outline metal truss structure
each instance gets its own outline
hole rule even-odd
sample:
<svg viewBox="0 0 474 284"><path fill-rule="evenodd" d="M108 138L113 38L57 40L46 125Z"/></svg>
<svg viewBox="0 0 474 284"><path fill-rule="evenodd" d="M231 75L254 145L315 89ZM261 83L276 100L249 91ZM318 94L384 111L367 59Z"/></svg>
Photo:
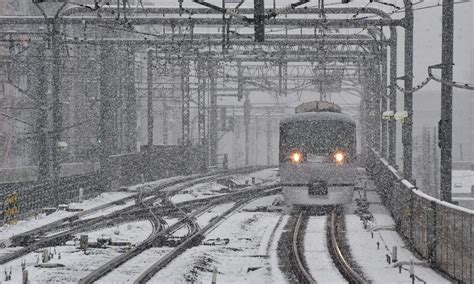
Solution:
<svg viewBox="0 0 474 284"><path fill-rule="evenodd" d="M289 11L282 17L278 15L265 21L265 41L256 43L253 39L253 30L245 18L254 14L253 9L239 9L237 16L234 11L225 10L226 15L211 9L137 8L126 12L122 18L112 14L113 8L104 8L99 11L100 17L89 9L73 7L65 10L53 22L62 28L60 42L65 46L126 46L132 49L135 57L143 55L149 47L155 50L155 62L166 61L181 68L180 82L182 115L182 140L184 144L192 143L190 110L192 102L196 102L198 109L198 142L204 149L206 163L215 161L216 135L212 131L206 132L207 126L215 118L214 108L215 96L235 96L241 99L248 96L249 92L264 90L271 92L277 97L300 92L304 90L322 92L321 78L342 72L341 82L353 81L358 85L363 107L370 109L368 116L362 119L366 124L368 145L383 150L390 160L394 160L395 140L394 122L381 123L379 114L389 106L385 105L390 101L390 109L396 110L395 87L390 87L390 97L386 99L386 89L380 87L390 71L390 86L396 81L396 27L402 27L410 31L412 18L393 19L383 11L373 8L300 8ZM16 27L20 29L26 25L40 25L45 23L44 17L0 17L0 26L7 28ZM349 31L357 28L365 29L364 33L342 33L343 29ZM165 93L175 87L165 83L163 89ZM384 36L383 27L388 27L390 35ZM210 118L206 119L208 104L211 110ZM404 137L412 130L404 126ZM387 46L390 50L390 61L387 63ZM348 15L360 15L361 17L345 18ZM406 81L406 88L410 88L410 82ZM210 101L206 103L206 98L210 93ZM407 57L406 65L413 59ZM413 67L407 66L405 74ZM136 78L136 84L142 79Z"/></svg>

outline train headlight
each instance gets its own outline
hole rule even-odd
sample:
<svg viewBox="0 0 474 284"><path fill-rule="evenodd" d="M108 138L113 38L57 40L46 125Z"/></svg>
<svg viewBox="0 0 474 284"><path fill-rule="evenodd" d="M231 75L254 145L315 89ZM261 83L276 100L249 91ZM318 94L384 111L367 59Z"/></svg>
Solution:
<svg viewBox="0 0 474 284"><path fill-rule="evenodd" d="M334 153L333 158L334 162L337 164L343 164L346 160L346 153L341 151L338 151Z"/></svg>
<svg viewBox="0 0 474 284"><path fill-rule="evenodd" d="M292 163L297 164L301 163L303 156L302 158L302 153L299 151L295 151L290 154L290 159Z"/></svg>

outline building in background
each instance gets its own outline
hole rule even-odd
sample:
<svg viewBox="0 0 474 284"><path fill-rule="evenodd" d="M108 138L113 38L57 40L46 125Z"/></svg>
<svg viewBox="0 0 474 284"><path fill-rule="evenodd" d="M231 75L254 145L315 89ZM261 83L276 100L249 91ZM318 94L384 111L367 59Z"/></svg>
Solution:
<svg viewBox="0 0 474 284"><path fill-rule="evenodd" d="M32 1L26 0L0 0L0 15L4 15L3 16L7 15L11 16L16 15L29 15L31 14L33 9L34 9L34 4L32 4Z"/></svg>

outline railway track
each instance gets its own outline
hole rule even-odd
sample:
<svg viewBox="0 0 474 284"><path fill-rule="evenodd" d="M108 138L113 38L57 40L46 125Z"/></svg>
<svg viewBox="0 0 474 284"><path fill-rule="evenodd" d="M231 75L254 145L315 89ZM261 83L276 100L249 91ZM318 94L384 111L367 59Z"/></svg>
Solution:
<svg viewBox="0 0 474 284"><path fill-rule="evenodd" d="M189 232L185 240L170 252L165 255L152 265L144 272L140 274L135 283L144 283L174 259L187 249L200 242L205 233L220 221L247 202L257 197L267 194L272 194L275 190L282 189L277 185L268 185L247 190L243 190L238 192L216 197L212 200L197 200L200 202L206 201L206 205L201 206L199 209L190 214L187 214L176 223L154 235L130 251L119 256L108 262L80 280L80 284L91 283L98 280L129 260L160 242L162 238L170 235L186 224L189 228ZM195 217L205 212L211 207L231 202L236 200L236 204L233 207L222 214L217 218L213 219L209 224L202 228L195 222ZM180 209L183 204L179 204Z"/></svg>
<svg viewBox="0 0 474 284"><path fill-rule="evenodd" d="M126 197L89 209L79 212L75 214L25 232L18 234L7 240L3 240L4 246L8 243L8 246L23 246L27 244L30 239L35 239L35 236L39 236L44 235L53 231L61 231L68 227L73 227L77 224L81 224L81 218L109 208L138 198L140 193L138 192L130 196ZM154 188L142 192L141 198L152 197L145 202L151 204L165 195L162 192L161 196L158 192L182 183L186 183L182 187L178 187L174 190L178 191L185 187L219 178L240 174L244 174L265 169L269 167L244 167L227 172L221 171L203 174L173 178L160 184L152 186ZM129 207L117 211L111 214L119 214L131 210L131 208ZM172 190L165 194L173 194ZM4 263L0 258L0 265ZM144 187L148 186L144 183ZM133 208L138 206L130 206Z"/></svg>
<svg viewBox="0 0 474 284"><path fill-rule="evenodd" d="M254 171L255 167L249 167L235 170L230 173L225 173L201 175L179 178L157 185L152 189L139 195L139 193L84 211L18 235L12 239L12 243L19 245L23 245L24 247L14 252L0 256L0 265L21 257L31 252L42 248L60 245L73 238L74 235L81 232L100 229L121 223L128 222L138 219L143 218L149 219L155 228L157 226L157 214L153 212L162 208L152 205L159 199L165 197L169 197L183 189L192 186L196 184L208 182L216 179ZM124 202L139 198L139 196L141 201L131 206L116 211L105 216L101 216L86 220L81 220L80 217L97 212L104 209L115 205L119 202ZM52 236L42 237L45 235L59 230L59 233Z"/></svg>
<svg viewBox="0 0 474 284"><path fill-rule="evenodd" d="M200 242L208 231L213 228L226 217L240 209L243 206L255 198L262 196L255 196L253 197L248 197L245 199L238 199L234 206L227 210L219 216L215 218L205 226L203 228L188 235L188 238L182 243L159 260L150 266L147 270L140 274L134 282L134 284L141 284L145 283L149 280L169 263L183 253L187 249ZM230 202L227 198L225 202ZM280 188L279 186L274 188ZM233 200L236 198L230 198Z"/></svg>
<svg viewBox="0 0 474 284"><path fill-rule="evenodd" d="M290 262L292 266L292 270L297 279L299 283L317 283L314 279L311 274L307 269L307 267L305 263L302 243L302 239L304 236L304 225L307 220L307 216L305 212L300 212L296 220L295 226L290 238L291 247Z"/></svg>
<svg viewBox="0 0 474 284"><path fill-rule="evenodd" d="M327 223L328 225L328 247L335 264L341 273L349 283L359 283L364 284L369 282L360 275L351 263L347 255L347 251L344 255L342 242L344 238L344 234L342 230L343 226L344 217L339 209L335 208L328 217L329 219Z"/></svg>
<svg viewBox="0 0 474 284"><path fill-rule="evenodd" d="M79 281L80 284L88 283L92 283L98 280L119 266L123 264L129 260L134 257L157 244L161 238L171 234L182 226L186 224L194 215L206 210L211 206L206 206L196 213L190 216L186 216L181 219L177 222L169 227L160 231L155 230L147 239L129 251L118 256L114 258L105 264L101 266Z"/></svg>
<svg viewBox="0 0 474 284"><path fill-rule="evenodd" d="M353 267L351 263L344 254L342 249L341 240L343 240L343 235L341 223L343 219L339 209L335 208L327 217L327 240L328 250L334 263L339 271L349 283L368 283ZM294 225L288 241L291 247L291 251L289 256L290 260L290 270L298 283L317 283L318 275L312 275L305 261L303 241L305 232L305 227L308 220L308 215L303 211L296 216L292 217L297 220L290 221L295 224Z"/></svg>

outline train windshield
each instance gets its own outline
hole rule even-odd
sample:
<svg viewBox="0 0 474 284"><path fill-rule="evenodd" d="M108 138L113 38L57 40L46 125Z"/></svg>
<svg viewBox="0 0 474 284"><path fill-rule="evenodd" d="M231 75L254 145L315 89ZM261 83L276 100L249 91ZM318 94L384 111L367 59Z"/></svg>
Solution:
<svg viewBox="0 0 474 284"><path fill-rule="evenodd" d="M286 123L280 127L280 151L286 152L285 150L290 151L295 148L299 149L308 154L320 154L325 155L338 148L342 148L347 150L351 154L355 154L355 125L346 122L326 120L319 120L315 121L297 121Z"/></svg>

